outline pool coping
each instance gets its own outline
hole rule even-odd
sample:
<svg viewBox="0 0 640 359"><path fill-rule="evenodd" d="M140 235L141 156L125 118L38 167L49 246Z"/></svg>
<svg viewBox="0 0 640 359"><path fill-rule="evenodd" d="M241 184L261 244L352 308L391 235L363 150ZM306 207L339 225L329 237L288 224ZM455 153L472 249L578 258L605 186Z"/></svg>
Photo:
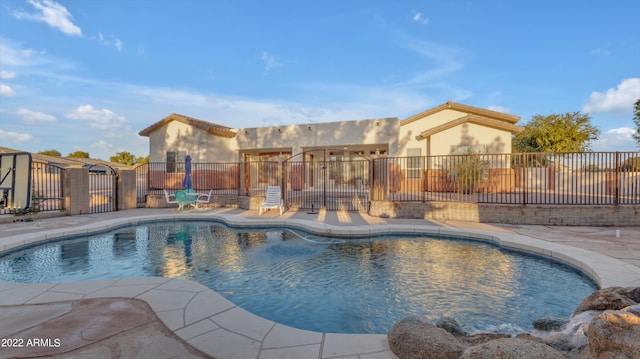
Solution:
<svg viewBox="0 0 640 359"><path fill-rule="evenodd" d="M157 277L140 277L76 282L27 284L0 282L0 306L6 306L45 303L93 298L131 298L145 301L165 325L178 337L200 351L218 358L285 358L308 357L327 358L369 356L383 358L396 358L389 348L386 334L342 334L314 332L289 327L255 315L237 306L214 291L194 281ZM318 234L358 237L391 233L407 233L446 236L491 242L506 248L543 256L558 260L581 271L593 279L600 287L621 286L637 286L640 278L640 268L617 259L596 252L533 238L525 235L478 230L447 228L431 225L407 224L334 225L309 220L273 218L248 218L226 213L194 212L144 215L103 220L77 226L26 233L0 238L0 252L57 238L104 231L113 227L160 220L201 220L214 219L231 226L292 227Z"/></svg>

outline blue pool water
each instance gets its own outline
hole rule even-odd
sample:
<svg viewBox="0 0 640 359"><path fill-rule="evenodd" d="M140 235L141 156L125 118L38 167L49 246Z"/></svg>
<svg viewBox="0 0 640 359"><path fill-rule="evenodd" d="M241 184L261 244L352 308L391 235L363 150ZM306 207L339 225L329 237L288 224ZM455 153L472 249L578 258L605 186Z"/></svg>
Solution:
<svg viewBox="0 0 640 359"><path fill-rule="evenodd" d="M346 240L326 238L288 229L261 230L231 229L220 224L200 221L150 223L116 229L112 232L48 243L0 256L0 280L18 282L52 282L140 276L157 276L190 279L209 287L250 312L280 323L307 330L341 333L386 333L396 321L407 315L422 315L433 321L443 316L455 317L469 332L503 327L531 330L533 319L550 315L568 317L581 300L597 288L594 282L569 267L541 258L504 250L492 245L480 242L407 236L391 236Z"/></svg>

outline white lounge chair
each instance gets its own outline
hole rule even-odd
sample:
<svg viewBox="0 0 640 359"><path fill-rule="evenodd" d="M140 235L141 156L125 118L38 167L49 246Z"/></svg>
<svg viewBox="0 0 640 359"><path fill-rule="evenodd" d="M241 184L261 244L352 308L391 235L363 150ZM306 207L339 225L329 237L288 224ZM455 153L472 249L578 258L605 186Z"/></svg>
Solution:
<svg viewBox="0 0 640 359"><path fill-rule="evenodd" d="M175 194L171 194L165 189L163 189L167 205L168 204L173 204L177 203L176 199L175 198Z"/></svg>
<svg viewBox="0 0 640 359"><path fill-rule="evenodd" d="M198 203L202 203L206 204L210 202L210 199L213 192L213 190L210 190L208 194L201 194L197 197L196 202Z"/></svg>
<svg viewBox="0 0 640 359"><path fill-rule="evenodd" d="M281 196L281 190L280 186L268 186L265 201L260 205L259 214L260 216L267 209L275 208L279 208L280 214L281 216L284 211L284 207L283 202Z"/></svg>

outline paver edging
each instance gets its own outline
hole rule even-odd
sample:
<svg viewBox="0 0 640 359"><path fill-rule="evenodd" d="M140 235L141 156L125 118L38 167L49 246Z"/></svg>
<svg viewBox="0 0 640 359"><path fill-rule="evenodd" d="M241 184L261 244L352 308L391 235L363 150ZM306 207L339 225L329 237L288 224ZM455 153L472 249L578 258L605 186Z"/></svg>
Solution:
<svg viewBox="0 0 640 359"><path fill-rule="evenodd" d="M525 252L557 260L582 271L603 287L621 284L614 278L619 270L629 273L629 278L640 278L640 268L627 265L622 261L589 250L572 247L557 243L552 243L523 235L475 230L448 228L441 226L386 224L376 224L365 226L339 226L296 219L288 220L250 219L222 213L210 215L203 214L177 215L173 214L141 216L115 219L99 222L93 225L82 225L75 229L44 230L27 234L16 235L13 242L11 236L3 238L0 253L21 246L26 246L45 241L53 240L71 235L100 233L118 226L141 224L161 220L203 220L212 219L232 227L236 226L264 228L283 227L292 228L320 235L337 233L352 237L360 237L380 234L397 233L407 233L455 237L489 242L507 249ZM208 320L221 313L218 306L217 313L212 315L211 311L203 310L208 314L200 318L191 317L188 324L182 320L182 326L176 327L175 323L167 323L168 317L159 315L154 305L137 294L129 298L145 301L154 311L162 323L173 331L175 335L186 342L191 342L194 338L193 333L184 329L202 320ZM117 287L119 283L154 284L155 290L171 281L189 281L182 279L169 279L158 277L141 277L132 279L128 278L121 279L102 288ZM246 311L246 315L262 322L267 321L279 326L284 326ZM215 291L194 282L186 286L205 288L197 293L209 290L219 296ZM617 267L613 270L599 265L594 259L604 259L608 266ZM183 318L192 298L181 309L176 307L175 310L181 311ZM288 327L289 330L307 332L296 328ZM9 286L8 291L22 286ZM43 292L55 289L54 284ZM230 307L245 311L234 305ZM265 335L261 342L269 336ZM223 312L231 309L226 307Z"/></svg>

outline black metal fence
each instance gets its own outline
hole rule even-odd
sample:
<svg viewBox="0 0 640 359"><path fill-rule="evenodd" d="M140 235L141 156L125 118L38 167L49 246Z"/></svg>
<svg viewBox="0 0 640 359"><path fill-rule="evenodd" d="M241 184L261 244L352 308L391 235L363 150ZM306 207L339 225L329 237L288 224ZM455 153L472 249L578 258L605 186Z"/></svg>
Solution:
<svg viewBox="0 0 640 359"><path fill-rule="evenodd" d="M136 182L136 199L137 207L145 207L146 203L146 199L148 192L148 180L149 166L148 162L143 164L139 164L134 166Z"/></svg>
<svg viewBox="0 0 640 359"><path fill-rule="evenodd" d="M324 208L330 210L369 211L369 191L370 161L362 159L353 159L351 160L314 161L286 161L282 164L284 173L282 184L284 191L284 202L287 207L298 209L315 209Z"/></svg>
<svg viewBox="0 0 640 359"><path fill-rule="evenodd" d="M199 191L205 191L214 190L215 194L239 195L240 171L243 163L192 163L191 177L192 179L192 189ZM185 170L184 163L158 162L152 162L147 164L145 169L143 165L136 169L138 179L137 183L141 184L146 182L147 189L146 194L162 194L164 189L168 190L172 192L177 190L184 189L183 182L185 175ZM139 191L137 196L142 197L145 192ZM146 181L144 178L146 173Z"/></svg>
<svg viewBox="0 0 640 359"><path fill-rule="evenodd" d="M114 169L103 165L97 165L89 168L89 206L90 213L100 213L109 212L117 210L118 203L117 202L117 180L118 174ZM101 170L91 170L99 168Z"/></svg>
<svg viewBox="0 0 640 359"><path fill-rule="evenodd" d="M26 210L30 212L40 212L61 211L65 210L63 181L64 171L62 167L43 162L31 161L31 174L30 203ZM15 214L18 212L13 208L6 208L0 205L0 215L5 214Z"/></svg>
<svg viewBox="0 0 640 359"><path fill-rule="evenodd" d="M64 210L64 200L63 181L64 171L61 167L47 163L34 161L32 164L32 170L31 209L34 211L60 211Z"/></svg>
<svg viewBox="0 0 640 359"><path fill-rule="evenodd" d="M262 161L231 163L192 163L193 188L199 191L214 190L218 195L263 196L268 185L280 185L283 190L283 199L288 207L302 209L367 210L371 200L386 200L395 202L414 201L440 201L509 204L586 205L640 205L640 152L590 152L586 153L526 153L504 154L472 154L441 156L360 158L340 161ZM163 188L172 191L183 188L184 170L176 163L150 163L145 173L140 169L138 183L146 188L138 191L138 198L147 193L161 195Z"/></svg>
<svg viewBox="0 0 640 359"><path fill-rule="evenodd" d="M526 153L504 154L474 154L443 156L379 158L373 160L373 178L371 192L371 200L410 201L445 201L507 204L598 205L640 204L640 152L590 152L586 153Z"/></svg>

